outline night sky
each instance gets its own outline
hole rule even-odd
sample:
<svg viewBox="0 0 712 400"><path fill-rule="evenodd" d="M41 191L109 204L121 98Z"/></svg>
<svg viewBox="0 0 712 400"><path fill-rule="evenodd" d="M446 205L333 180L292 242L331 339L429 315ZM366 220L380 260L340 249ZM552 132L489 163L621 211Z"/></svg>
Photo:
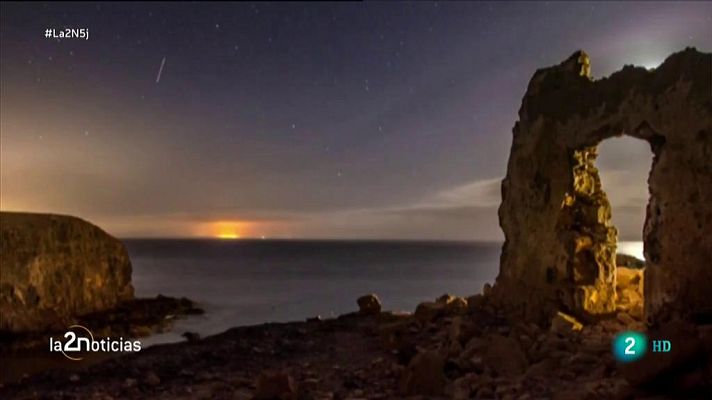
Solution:
<svg viewBox="0 0 712 400"><path fill-rule="evenodd" d="M505 173L513 126L528 81L536 69L558 63L580 48L590 54L593 76L603 77L629 63L654 68L668 55L687 46L712 51L712 3L572 3L556 2L488 3L282 3L199 3L112 4L2 3L0 21L1 77L0 205L2 209L73 214L89 220L120 237L224 236L229 237L456 239L500 240L496 209L500 201L499 182ZM600 168L623 238L639 239L647 196L646 179L652 156L646 144L632 139L612 139L601 146ZM45 28L89 28L89 39L45 39Z"/></svg>

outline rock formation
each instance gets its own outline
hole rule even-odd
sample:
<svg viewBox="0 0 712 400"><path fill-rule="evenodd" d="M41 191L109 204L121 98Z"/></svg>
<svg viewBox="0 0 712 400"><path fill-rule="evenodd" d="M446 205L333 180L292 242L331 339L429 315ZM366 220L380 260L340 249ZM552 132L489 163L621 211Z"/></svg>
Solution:
<svg viewBox="0 0 712 400"><path fill-rule="evenodd" d="M672 314L712 313L712 298L708 294L712 281L712 80L712 54L687 49L669 56L656 70L628 66L606 78L594 81L590 75L589 58L583 51L577 52L559 65L537 71L529 83L513 132L513 142L506 176L502 183L502 203L499 210L500 223L506 238L502 251L500 271L493 293L512 313L543 322L560 309L583 319L616 312L615 265L617 232L610 222L610 207L594 164L598 142L614 136L628 135L645 140L650 144L654 156L648 181L650 196L643 233L647 268L645 274L645 313L653 319Z"/></svg>
<svg viewBox="0 0 712 400"><path fill-rule="evenodd" d="M36 331L51 328L63 328L68 317L109 309L123 301L133 299L133 288L131 284L131 266L127 252L123 244L94 225L74 217L54 215L2 212L0 216L0 256L1 260L0 277L0 330L18 331Z"/></svg>
<svg viewBox="0 0 712 400"><path fill-rule="evenodd" d="M359 312L364 315L378 315L381 311L381 303L379 298L374 294L370 294L359 297L357 301L359 308Z"/></svg>

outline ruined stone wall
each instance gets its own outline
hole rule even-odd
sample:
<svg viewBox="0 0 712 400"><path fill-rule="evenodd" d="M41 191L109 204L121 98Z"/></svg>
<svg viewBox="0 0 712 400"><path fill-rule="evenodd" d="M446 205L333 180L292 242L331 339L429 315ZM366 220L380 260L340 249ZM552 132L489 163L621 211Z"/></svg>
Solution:
<svg viewBox="0 0 712 400"><path fill-rule="evenodd" d="M690 48L671 56L656 70L627 66L605 79L591 80L588 56L579 51L559 65L537 71L531 80L516 122L507 173L502 183L502 203L499 210L500 223L506 239L502 252L500 272L494 292L495 297L512 312L534 320L546 320L555 310L564 310L582 317L593 317L615 311L615 264L616 230L610 224L610 207L594 165L597 144L606 138L626 134L649 142L654 155L649 181L650 195L644 232L645 252L647 262L645 303L648 316L656 317L667 311L686 314L712 312L712 297L707 294L712 282L712 56Z"/></svg>

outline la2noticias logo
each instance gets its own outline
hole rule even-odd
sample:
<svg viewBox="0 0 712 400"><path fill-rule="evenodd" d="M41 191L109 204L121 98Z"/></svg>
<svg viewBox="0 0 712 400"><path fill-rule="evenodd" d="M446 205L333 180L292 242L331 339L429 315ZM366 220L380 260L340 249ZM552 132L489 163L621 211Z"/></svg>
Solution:
<svg viewBox="0 0 712 400"><path fill-rule="evenodd" d="M108 337L97 340L89 329L81 325L70 325L64 334L62 339L49 338L49 348L50 352L58 352L64 355L68 359L74 361L81 361L86 353L111 352L117 353L128 352L137 352L141 350L141 342L138 340L126 340L122 337L115 339Z"/></svg>

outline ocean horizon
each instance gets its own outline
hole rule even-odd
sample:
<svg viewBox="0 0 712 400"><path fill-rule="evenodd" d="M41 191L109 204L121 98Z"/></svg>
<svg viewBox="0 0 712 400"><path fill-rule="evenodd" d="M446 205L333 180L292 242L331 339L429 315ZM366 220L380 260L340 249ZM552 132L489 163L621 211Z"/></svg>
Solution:
<svg viewBox="0 0 712 400"><path fill-rule="evenodd" d="M180 238L123 239L129 252L133 267L133 283L137 297L154 297L159 294L175 297L188 297L206 311L204 315L179 319L171 331L145 338L146 345L184 340L180 335L185 332L196 332L203 336L219 333L233 327L275 322L298 321L313 317L329 318L357 310L356 300L359 296L370 293L378 294L385 310L412 312L419 302L433 299L445 293L460 296L467 296L480 293L484 284L493 282L498 272L502 242L401 240L286 239L227 239ZM619 252L642 257L642 242L619 242Z"/></svg>

